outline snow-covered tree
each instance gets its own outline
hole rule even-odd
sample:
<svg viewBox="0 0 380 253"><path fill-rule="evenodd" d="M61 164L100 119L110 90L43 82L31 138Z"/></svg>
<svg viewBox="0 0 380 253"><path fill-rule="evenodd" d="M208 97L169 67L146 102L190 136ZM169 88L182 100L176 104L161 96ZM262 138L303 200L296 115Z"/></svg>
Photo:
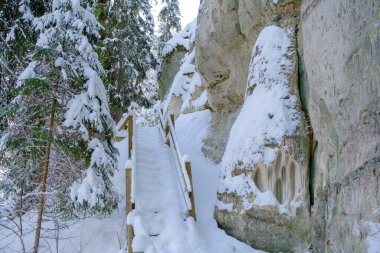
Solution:
<svg viewBox="0 0 380 253"><path fill-rule="evenodd" d="M74 207L85 208L93 211L110 212L117 202L117 196L113 190L110 178L116 168L116 150L113 145L113 136L114 122L111 117L104 86L100 76L104 71L93 48L101 28L92 12L88 1L70 0L53 0L51 11L32 21L39 33L31 61L18 78L15 98L9 108L10 125L1 137L0 148L1 152L0 165L6 171L2 180L12 187L19 177L24 178L28 185L28 191L38 193L39 211L36 232L35 253L38 249L42 216L46 208L58 208L64 210Z"/></svg>
<svg viewBox="0 0 380 253"><path fill-rule="evenodd" d="M2 130L7 126L7 120L5 114L4 115L6 105L10 102L13 96L12 90L19 75L28 63L26 59L31 50L31 48L37 37L37 33L31 28L33 19L34 17L43 15L48 5L46 0L4 0L0 5L0 136Z"/></svg>
<svg viewBox="0 0 380 253"><path fill-rule="evenodd" d="M144 105L152 104L144 91L144 81L147 77L148 72L157 65L156 58L152 51L154 43L154 23L149 0L115 0L109 11L107 22L105 22L106 37L102 40L100 58L102 63L105 67L107 77L105 81L111 105L116 112L115 118L121 115L122 112L126 110L132 101ZM99 12L98 17L104 12Z"/></svg>
<svg viewBox="0 0 380 253"><path fill-rule="evenodd" d="M159 14L159 33L160 49L163 49L162 48L166 42L172 38L174 34L179 32L181 29L180 17L181 17L178 0L161 0L164 5L161 10Z"/></svg>

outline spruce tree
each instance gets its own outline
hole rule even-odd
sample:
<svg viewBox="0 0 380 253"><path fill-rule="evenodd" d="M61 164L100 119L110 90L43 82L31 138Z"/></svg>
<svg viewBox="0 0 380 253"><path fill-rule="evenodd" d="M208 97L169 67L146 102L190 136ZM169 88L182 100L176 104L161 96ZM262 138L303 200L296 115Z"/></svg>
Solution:
<svg viewBox="0 0 380 253"><path fill-rule="evenodd" d="M174 34L178 33L181 29L180 16L181 16L179 6L178 0L161 0L164 5L159 14L159 30L160 36L159 34L160 50L161 50L166 42L172 38Z"/></svg>
<svg viewBox="0 0 380 253"><path fill-rule="evenodd" d="M149 105L151 102L144 91L144 81L147 77L148 72L157 66L156 58L152 51L154 43L154 21L151 12L151 6L148 0L115 0L113 6L110 8L107 22L105 22L105 36L100 46L101 51L100 56L101 61L105 68L107 76L105 83L109 97L116 119L120 118L121 114L126 111L131 102L136 102L141 105ZM99 11L98 16L101 16L102 11Z"/></svg>
<svg viewBox="0 0 380 253"><path fill-rule="evenodd" d="M43 15L49 6L49 0L36 0L32 1L28 0L4 0L0 7L0 137L3 141L10 134L9 123L13 124L9 116L15 113L10 105L16 94L14 90L18 77L30 60L28 56L31 52L33 45L36 41L38 33L32 29L32 22L34 18ZM17 153L19 160L13 160L13 155L17 152L0 152L0 158L1 170L4 174L0 181L0 191L4 194L0 198L0 204L1 208L4 212L0 212L0 221L6 215L5 221L10 220L15 220L18 216L20 232L22 235L22 219L21 215L27 210L31 209L36 203L32 197L25 197L24 195L33 191L38 185L38 164L29 159L36 154L20 143ZM5 146L5 142L0 142L0 149L4 150ZM33 124L26 118L27 124ZM12 129L18 129L14 125Z"/></svg>
<svg viewBox="0 0 380 253"><path fill-rule="evenodd" d="M47 8L48 4L48 0L3 0L0 6L0 136L7 124L7 120L5 116L5 108L13 98L12 90L19 75L28 63L27 56L31 51L31 49L37 38L38 33L32 29L32 22L34 18L43 15Z"/></svg>
<svg viewBox="0 0 380 253"><path fill-rule="evenodd" d="M91 11L91 6L86 2L82 3L78 0L55 0L51 7L51 11L33 20L39 35L31 61L18 78L15 97L8 109L11 124L3 134L0 144L0 165L6 170L2 180L11 188L22 177L28 185L27 191L38 193L38 211L34 252L38 252L42 217L43 213L51 211L58 206L58 210L70 210L71 207L109 213L117 204L117 196L113 190L110 178L116 168L116 150L113 145L113 134L114 122L111 118L103 83L99 76L104 72L93 47L99 35L100 25ZM7 191L9 198L16 189Z"/></svg>

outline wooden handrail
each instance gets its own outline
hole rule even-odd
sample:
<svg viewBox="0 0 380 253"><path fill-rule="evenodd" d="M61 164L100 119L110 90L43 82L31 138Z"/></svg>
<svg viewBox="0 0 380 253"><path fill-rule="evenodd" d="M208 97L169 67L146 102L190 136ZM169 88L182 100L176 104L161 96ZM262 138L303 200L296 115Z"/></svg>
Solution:
<svg viewBox="0 0 380 253"><path fill-rule="evenodd" d="M196 216L194 199L192 179L191 166L190 162L187 155L182 156L175 132L175 122L173 114L167 115L166 118L163 114L163 109L158 110L160 127L160 131L163 138L164 142L170 146L173 154L176 165L177 176L180 183L181 189L188 211L188 215L192 217L196 220Z"/></svg>
<svg viewBox="0 0 380 253"><path fill-rule="evenodd" d="M123 133L124 131L128 129L128 120L130 116L129 114L123 114L122 118L120 120L116 126L116 132L115 139L118 143L119 142L125 139L126 136Z"/></svg>
<svg viewBox="0 0 380 253"><path fill-rule="evenodd" d="M174 125L175 127L174 115L163 116L163 112L159 110L159 115L160 131L163 138L164 142L170 146L174 158L177 175L180 182L181 189L188 211L188 215L192 217L196 220L196 216L192 180L191 165L187 155L182 156L175 132ZM124 115L118 125L118 132L128 130L128 160L125 177L126 187L126 216L135 209L134 198L134 176L136 169L136 137L135 132L136 130L134 112ZM134 236L134 229L132 224L127 225L126 229L127 235L127 246L128 252L133 253L132 244ZM123 140L127 136L121 135L123 136L116 136L116 140L119 141Z"/></svg>
<svg viewBox="0 0 380 253"><path fill-rule="evenodd" d="M129 161L127 164L125 172L126 192L126 216L135 209L133 194L133 185L134 171L136 167L135 156L136 150L135 146L136 144L134 130L135 132L136 126L135 128L134 112L125 115L118 124L117 131L126 130L128 131L128 157ZM134 229L132 224L127 224L126 228L127 238L127 244L128 252L133 253L132 243L134 236ZM126 136L116 136L116 141L122 141Z"/></svg>

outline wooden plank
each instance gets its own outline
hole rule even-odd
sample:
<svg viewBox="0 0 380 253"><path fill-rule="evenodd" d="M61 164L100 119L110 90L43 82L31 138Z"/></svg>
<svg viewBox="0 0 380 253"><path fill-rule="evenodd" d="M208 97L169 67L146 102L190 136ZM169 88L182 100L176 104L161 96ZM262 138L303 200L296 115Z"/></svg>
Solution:
<svg viewBox="0 0 380 253"><path fill-rule="evenodd" d="M126 215L127 215L132 211L133 207L132 198L131 199L132 189L132 169L130 168L126 168Z"/></svg>
<svg viewBox="0 0 380 253"><path fill-rule="evenodd" d="M170 124L166 121L165 124L165 133L166 141L165 143L170 146L169 135L170 134L171 134Z"/></svg>
<svg viewBox="0 0 380 253"><path fill-rule="evenodd" d="M127 125L127 121L126 119L119 130L126 130L128 126Z"/></svg>
<svg viewBox="0 0 380 253"><path fill-rule="evenodd" d="M171 122L172 120L173 127L175 127L175 118L174 114L171 114L170 116ZM171 130L174 131L174 129Z"/></svg>
<svg viewBox="0 0 380 253"><path fill-rule="evenodd" d="M115 136L116 143L117 142L119 142L125 139L125 137Z"/></svg>
<svg viewBox="0 0 380 253"><path fill-rule="evenodd" d="M126 181L126 216L133 210L134 206L134 205L132 202L131 193L132 195L132 168L126 168L125 183ZM132 242L134 235L133 229L133 225L127 225L127 242L128 252L132 252L133 253L132 248Z"/></svg>
<svg viewBox="0 0 380 253"><path fill-rule="evenodd" d="M133 253L132 244L133 239L134 235L134 233L133 226L131 225L127 225L127 243L128 253Z"/></svg>
<svg viewBox="0 0 380 253"><path fill-rule="evenodd" d="M168 123L165 127L165 136L167 136L170 132L170 127Z"/></svg>
<svg viewBox="0 0 380 253"><path fill-rule="evenodd" d="M128 141L129 145L128 154L129 159L131 159L132 153L132 149L133 133L134 129L133 128L133 116L129 116L127 120L128 128Z"/></svg>
<svg viewBox="0 0 380 253"><path fill-rule="evenodd" d="M124 121L121 125L119 129L117 129L117 131L126 130L127 128L127 119L124 119L123 117L119 120L124 120Z"/></svg>
<svg viewBox="0 0 380 253"><path fill-rule="evenodd" d="M193 209L189 210L189 216L193 217L196 222L195 200L194 202L194 190L192 181L192 177L191 166L190 162L186 162L185 164L187 173L189 178L192 191L190 192L189 193L189 197L191 202L192 208Z"/></svg>

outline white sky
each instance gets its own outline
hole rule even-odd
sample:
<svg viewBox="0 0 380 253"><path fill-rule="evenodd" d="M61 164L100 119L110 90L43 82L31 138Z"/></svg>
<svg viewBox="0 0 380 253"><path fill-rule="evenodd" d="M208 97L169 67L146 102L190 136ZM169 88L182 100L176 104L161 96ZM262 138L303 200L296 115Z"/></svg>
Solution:
<svg viewBox="0 0 380 253"><path fill-rule="evenodd" d="M179 0L181 14L182 15L181 24L183 29L188 23L189 23L197 17L199 5L200 0ZM160 10L161 0L157 0L158 3L155 7L154 5L152 11L155 18L155 21L156 25L158 24L157 17Z"/></svg>
<svg viewBox="0 0 380 253"><path fill-rule="evenodd" d="M198 11L200 0L179 0L181 14L182 16L181 24L183 28L189 23L195 19L198 13Z"/></svg>

